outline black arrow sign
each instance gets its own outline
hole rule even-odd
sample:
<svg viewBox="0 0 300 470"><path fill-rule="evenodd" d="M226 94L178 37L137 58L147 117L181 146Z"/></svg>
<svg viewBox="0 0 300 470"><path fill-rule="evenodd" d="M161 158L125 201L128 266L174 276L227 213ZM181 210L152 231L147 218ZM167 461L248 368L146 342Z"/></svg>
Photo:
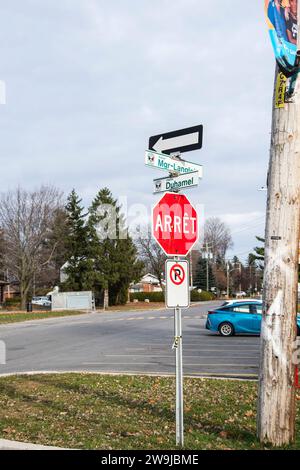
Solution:
<svg viewBox="0 0 300 470"><path fill-rule="evenodd" d="M202 148L203 138L203 125L199 125L188 128L166 133L150 137L149 142L149 149L159 153L172 154L170 153L182 152L180 153L196 150Z"/></svg>

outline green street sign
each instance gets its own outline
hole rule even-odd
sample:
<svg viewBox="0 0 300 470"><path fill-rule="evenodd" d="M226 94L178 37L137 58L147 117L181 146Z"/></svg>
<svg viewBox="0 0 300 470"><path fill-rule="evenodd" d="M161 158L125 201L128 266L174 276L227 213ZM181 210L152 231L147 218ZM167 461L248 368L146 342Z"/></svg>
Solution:
<svg viewBox="0 0 300 470"><path fill-rule="evenodd" d="M194 187L198 186L199 182L199 175L198 171L193 172L172 177L172 176L164 178L154 179L154 191L153 189L154 194L164 192L177 192L183 189Z"/></svg>
<svg viewBox="0 0 300 470"><path fill-rule="evenodd" d="M193 172L198 172L199 178L203 178L203 169L202 165L192 163L185 160L177 159L171 157L167 155L147 150L145 154L145 165L152 168L156 169L160 169L167 172L177 174L175 175L185 174Z"/></svg>

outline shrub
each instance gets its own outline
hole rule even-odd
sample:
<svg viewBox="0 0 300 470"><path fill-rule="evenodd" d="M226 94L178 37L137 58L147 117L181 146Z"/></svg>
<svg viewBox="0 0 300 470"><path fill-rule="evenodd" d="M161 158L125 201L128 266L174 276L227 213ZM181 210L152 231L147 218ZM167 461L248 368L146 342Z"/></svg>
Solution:
<svg viewBox="0 0 300 470"><path fill-rule="evenodd" d="M132 303L135 299L142 302L146 300L144 299L149 299L150 302L164 302L164 292L140 292L138 293L131 293L130 296L130 300Z"/></svg>
<svg viewBox="0 0 300 470"><path fill-rule="evenodd" d="M199 292L197 290L193 290L192 292L191 290L191 301L209 301L214 299L215 298L213 294L209 292L205 291Z"/></svg>
<svg viewBox="0 0 300 470"><path fill-rule="evenodd" d="M21 299L18 297L12 297L14 298L9 298L5 300L4 305L6 307L8 307L17 306L21 304Z"/></svg>
<svg viewBox="0 0 300 470"><path fill-rule="evenodd" d="M131 303L135 299L141 302L145 301L145 299L149 299L150 302L164 302L165 300L164 296L164 292L140 292L138 293L131 293L130 295L130 299ZM197 290L193 290L192 292L191 290L191 301L209 301L214 299L215 298L213 294L209 292L203 291L200 294Z"/></svg>

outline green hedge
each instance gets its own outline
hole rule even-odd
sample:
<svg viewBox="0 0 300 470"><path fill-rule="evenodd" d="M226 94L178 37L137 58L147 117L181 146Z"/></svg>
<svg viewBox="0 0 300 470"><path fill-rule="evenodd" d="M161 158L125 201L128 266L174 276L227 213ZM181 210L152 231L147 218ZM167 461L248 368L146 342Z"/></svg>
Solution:
<svg viewBox="0 0 300 470"><path fill-rule="evenodd" d="M213 294L209 292L205 291L199 292L197 290L193 290L192 292L191 290L191 301L209 301L214 299L215 298Z"/></svg>
<svg viewBox="0 0 300 470"><path fill-rule="evenodd" d="M137 293L131 293L130 296L130 300L132 303L134 299L139 300L137 301L144 302L146 298L147 300L148 298L150 302L164 302L164 293L162 292L141 292ZM193 290L192 292L191 290L191 301L209 301L214 299L215 298L213 294L209 292L203 291L200 294L197 290Z"/></svg>
<svg viewBox="0 0 300 470"><path fill-rule="evenodd" d="M131 293L130 296L130 300L132 303L135 299L142 302L146 300L144 299L149 299L150 302L164 302L164 292L148 292L150 293L144 292L141 292L137 293Z"/></svg>
<svg viewBox="0 0 300 470"><path fill-rule="evenodd" d="M15 297L7 299L6 299L4 303L4 306L7 307L13 306L17 306L21 304L21 298L19 297Z"/></svg>

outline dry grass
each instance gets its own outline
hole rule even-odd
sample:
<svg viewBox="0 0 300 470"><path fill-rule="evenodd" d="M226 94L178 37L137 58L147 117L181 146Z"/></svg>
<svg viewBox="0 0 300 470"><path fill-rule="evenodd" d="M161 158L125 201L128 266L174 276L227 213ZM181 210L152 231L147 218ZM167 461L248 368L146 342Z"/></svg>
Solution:
<svg viewBox="0 0 300 470"><path fill-rule="evenodd" d="M23 376L0 378L0 438L73 448L90 449L175 449L175 384L173 378L92 375L75 374ZM185 399L185 449L263 449L256 439L256 414L257 382L228 381L199 379L185 379L184 389ZM300 420L298 414L297 423L297 439L293 449L300 449Z"/></svg>

